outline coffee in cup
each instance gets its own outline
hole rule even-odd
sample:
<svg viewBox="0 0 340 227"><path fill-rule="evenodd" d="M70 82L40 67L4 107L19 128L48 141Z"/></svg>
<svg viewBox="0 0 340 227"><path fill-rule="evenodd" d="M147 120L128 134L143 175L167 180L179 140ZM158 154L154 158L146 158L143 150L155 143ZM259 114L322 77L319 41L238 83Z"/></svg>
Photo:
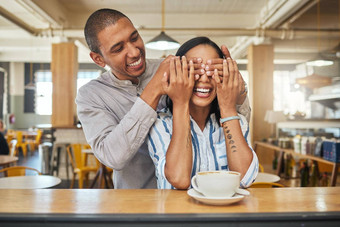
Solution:
<svg viewBox="0 0 340 227"><path fill-rule="evenodd" d="M202 194L207 197L231 197L238 191L240 184L240 173L233 171L207 171L203 172L199 172L192 178L191 183L194 189Z"/></svg>

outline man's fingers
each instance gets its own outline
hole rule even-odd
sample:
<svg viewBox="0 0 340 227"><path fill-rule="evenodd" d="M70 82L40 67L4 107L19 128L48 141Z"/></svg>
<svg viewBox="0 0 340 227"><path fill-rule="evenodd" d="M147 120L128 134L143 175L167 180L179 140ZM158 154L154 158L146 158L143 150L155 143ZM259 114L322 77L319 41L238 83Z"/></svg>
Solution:
<svg viewBox="0 0 340 227"><path fill-rule="evenodd" d="M228 48L224 45L222 45L221 48L223 55L224 53L225 58L229 58L227 57L231 58L230 52L229 52Z"/></svg>

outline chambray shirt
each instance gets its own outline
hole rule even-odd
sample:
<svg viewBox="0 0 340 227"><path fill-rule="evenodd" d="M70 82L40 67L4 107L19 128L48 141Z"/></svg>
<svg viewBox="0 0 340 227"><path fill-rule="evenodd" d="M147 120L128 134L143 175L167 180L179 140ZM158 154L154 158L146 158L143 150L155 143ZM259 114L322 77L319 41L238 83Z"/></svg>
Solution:
<svg viewBox="0 0 340 227"><path fill-rule="evenodd" d="M203 131L203 133L194 120L190 118L192 142L193 160L191 178L198 172L203 171L229 170L226 152L225 138L223 130L218 123L214 114L211 114L209 119ZM165 176L164 169L166 161L166 153L169 146L172 135L173 118L169 109L166 109L162 112L158 113L158 117L155 123L151 129L147 141L148 143L149 153L155 165L157 182L157 187L161 189L172 189L174 188L167 180ZM258 159L255 153L249 143L249 127L245 117L239 114L241 118L240 123L242 132L253 154L253 159L245 175L241 180L240 186L244 188L249 187L256 178L258 171Z"/></svg>

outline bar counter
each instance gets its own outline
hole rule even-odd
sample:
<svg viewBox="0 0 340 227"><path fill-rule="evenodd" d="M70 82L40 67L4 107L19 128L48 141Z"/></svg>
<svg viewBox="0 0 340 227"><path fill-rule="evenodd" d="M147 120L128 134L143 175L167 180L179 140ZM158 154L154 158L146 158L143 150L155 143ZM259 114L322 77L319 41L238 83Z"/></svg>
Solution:
<svg viewBox="0 0 340 227"><path fill-rule="evenodd" d="M220 225L259 226L273 225L278 226L296 225L301 226L340 226L340 187L316 187L312 188L258 188L248 189L251 194L237 203L220 206L208 205L198 202L187 195L187 191L147 189L135 190L89 189L64 189L10 190L4 189L0 190L0 224L12 224L16 226L44 226L48 225L59 226L70 224L74 226L120 226L124 225L129 226L139 225L146 226L170 226L180 224L190 226Z"/></svg>

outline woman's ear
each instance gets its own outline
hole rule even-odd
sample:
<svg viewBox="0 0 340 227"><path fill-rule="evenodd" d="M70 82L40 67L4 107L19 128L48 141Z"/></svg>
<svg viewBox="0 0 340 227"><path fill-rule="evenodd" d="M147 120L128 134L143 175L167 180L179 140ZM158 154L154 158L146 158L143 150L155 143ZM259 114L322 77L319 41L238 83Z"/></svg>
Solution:
<svg viewBox="0 0 340 227"><path fill-rule="evenodd" d="M90 52L90 56L93 61L99 66L103 68L104 68L106 64L103 58L100 54L94 52Z"/></svg>

